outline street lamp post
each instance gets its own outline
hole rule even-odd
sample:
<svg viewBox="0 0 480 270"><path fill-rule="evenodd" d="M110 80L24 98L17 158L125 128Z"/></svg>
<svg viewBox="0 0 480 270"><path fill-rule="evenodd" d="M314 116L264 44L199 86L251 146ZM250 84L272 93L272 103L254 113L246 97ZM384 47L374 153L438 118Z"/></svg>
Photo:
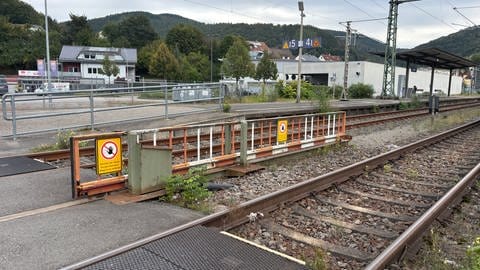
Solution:
<svg viewBox="0 0 480 270"><path fill-rule="evenodd" d="M51 80L50 65L50 61L49 42L49 34L48 21L47 4L47 0L44 1L45 7L45 24L46 44L46 64L45 62L46 67L47 79L47 91L50 91L51 89Z"/></svg>
<svg viewBox="0 0 480 270"><path fill-rule="evenodd" d="M305 16L304 11L304 6L303 1L299 1L298 3L298 7L300 12L301 19L300 30L300 38L298 42L299 51L298 70L298 78L297 90L296 103L300 103L301 80L301 67L302 59L303 39L303 19Z"/></svg>

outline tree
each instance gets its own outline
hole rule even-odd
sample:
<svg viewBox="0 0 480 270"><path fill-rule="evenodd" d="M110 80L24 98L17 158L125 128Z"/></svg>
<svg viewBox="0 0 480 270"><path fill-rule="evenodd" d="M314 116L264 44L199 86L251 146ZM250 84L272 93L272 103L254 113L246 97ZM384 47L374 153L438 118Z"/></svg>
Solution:
<svg viewBox="0 0 480 270"><path fill-rule="evenodd" d="M480 65L480 53L478 53L471 55L470 58L471 61L477 63L477 65Z"/></svg>
<svg viewBox="0 0 480 270"><path fill-rule="evenodd" d="M141 48L145 46L155 40L158 36L153 27L148 17L144 15L134 15L129 17L128 17L117 23L115 22L108 22L102 29L102 34L106 37L112 47L128 47Z"/></svg>
<svg viewBox="0 0 480 270"><path fill-rule="evenodd" d="M268 79L276 79L278 74L278 70L275 63L271 59L269 54L268 51L264 51L263 57L262 57L261 61L257 65L254 78L257 80L263 80L264 85L266 81Z"/></svg>
<svg viewBox="0 0 480 270"><path fill-rule="evenodd" d="M65 44L83 46L87 46L91 44L95 38L95 35L88 23L87 16L79 16L69 13L70 19L65 25L63 39L63 43Z"/></svg>
<svg viewBox="0 0 480 270"><path fill-rule="evenodd" d="M102 68L100 71L100 73L105 75L107 76L109 80L109 85L110 83L110 77L113 76L115 77L116 76L120 73L119 68L114 62L110 61L109 57L107 56L105 56L105 57L102 64Z"/></svg>
<svg viewBox="0 0 480 270"><path fill-rule="evenodd" d="M108 22L103 28L101 33L108 41L110 46L119 48L130 47L130 45L128 39L122 35L122 33L119 28L119 24L115 22Z"/></svg>
<svg viewBox="0 0 480 270"><path fill-rule="evenodd" d="M167 34L166 39L166 43L170 49L186 55L192 52L201 52L204 48L204 37L202 33L196 28L192 26L188 25L179 24L172 28Z"/></svg>
<svg viewBox="0 0 480 270"><path fill-rule="evenodd" d="M149 63L149 72L151 75L159 77L166 80L174 80L178 78L179 63L171 51L164 42L159 42L155 44Z"/></svg>
<svg viewBox="0 0 480 270"><path fill-rule="evenodd" d="M233 77L236 81L236 92L240 95L238 84L240 78L250 76L254 74L255 65L251 62L246 42L243 39L237 38L227 52L223 61L221 69L224 75Z"/></svg>
<svg viewBox="0 0 480 270"><path fill-rule="evenodd" d="M157 34L154 29L150 21L146 16L142 15L135 15L129 17L122 21L118 25L118 31L122 34L116 36L117 38L124 37L128 40L130 46L136 48L140 48L153 41L157 38Z"/></svg>
<svg viewBox="0 0 480 270"><path fill-rule="evenodd" d="M224 37L220 43L219 48L218 47L220 58L226 57L225 56L228 51L228 50L233 44L235 40L235 39L239 38L239 37L231 35L228 35Z"/></svg>
<svg viewBox="0 0 480 270"><path fill-rule="evenodd" d="M181 77L178 78L185 82L204 82L209 80L210 76L210 64L207 56L196 52L192 52L187 55L182 55L180 58L180 71Z"/></svg>

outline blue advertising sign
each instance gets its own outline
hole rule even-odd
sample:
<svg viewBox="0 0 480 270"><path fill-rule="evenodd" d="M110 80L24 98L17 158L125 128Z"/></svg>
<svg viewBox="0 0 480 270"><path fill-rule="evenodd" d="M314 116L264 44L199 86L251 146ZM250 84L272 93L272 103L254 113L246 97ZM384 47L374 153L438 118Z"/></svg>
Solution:
<svg viewBox="0 0 480 270"><path fill-rule="evenodd" d="M50 68L51 76L56 77L58 77L58 65L56 60L51 60L50 63Z"/></svg>
<svg viewBox="0 0 480 270"><path fill-rule="evenodd" d="M45 64L43 59L37 59L37 69L39 76L45 76Z"/></svg>

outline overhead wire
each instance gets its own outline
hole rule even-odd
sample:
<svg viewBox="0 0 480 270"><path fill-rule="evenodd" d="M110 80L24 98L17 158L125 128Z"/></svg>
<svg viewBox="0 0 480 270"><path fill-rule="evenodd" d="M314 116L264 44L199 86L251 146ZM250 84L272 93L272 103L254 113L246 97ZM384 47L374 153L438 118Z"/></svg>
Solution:
<svg viewBox="0 0 480 270"><path fill-rule="evenodd" d="M441 19L434 15L424 9L420 7L414 3L411 3L414 7L428 15L438 21L442 23L455 30L458 30L455 28L450 24L449 24L442 19Z"/></svg>
<svg viewBox="0 0 480 270"><path fill-rule="evenodd" d="M248 15L235 11L232 8L232 6L230 6L230 10L207 4L191 0L185 0L183 1L198 5L203 6L214 9L229 13L236 14L236 15L252 19L258 20L264 23L268 23L268 22L261 18Z"/></svg>

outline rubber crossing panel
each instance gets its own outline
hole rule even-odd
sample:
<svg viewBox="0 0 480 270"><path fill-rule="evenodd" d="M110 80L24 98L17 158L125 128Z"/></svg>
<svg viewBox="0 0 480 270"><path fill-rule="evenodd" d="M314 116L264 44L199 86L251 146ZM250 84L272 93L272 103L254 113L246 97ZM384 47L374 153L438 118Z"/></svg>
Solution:
<svg viewBox="0 0 480 270"><path fill-rule="evenodd" d="M104 269L114 270L137 269L161 269L184 270L274 270L305 270L309 268L279 256L219 233L218 231L201 226L197 226L192 228L158 240L138 248L90 266L86 268L91 270Z"/></svg>
<svg viewBox="0 0 480 270"><path fill-rule="evenodd" d="M6 157L4 158L0 158L0 177L14 175L27 173L51 169L55 169L57 167L26 157Z"/></svg>

